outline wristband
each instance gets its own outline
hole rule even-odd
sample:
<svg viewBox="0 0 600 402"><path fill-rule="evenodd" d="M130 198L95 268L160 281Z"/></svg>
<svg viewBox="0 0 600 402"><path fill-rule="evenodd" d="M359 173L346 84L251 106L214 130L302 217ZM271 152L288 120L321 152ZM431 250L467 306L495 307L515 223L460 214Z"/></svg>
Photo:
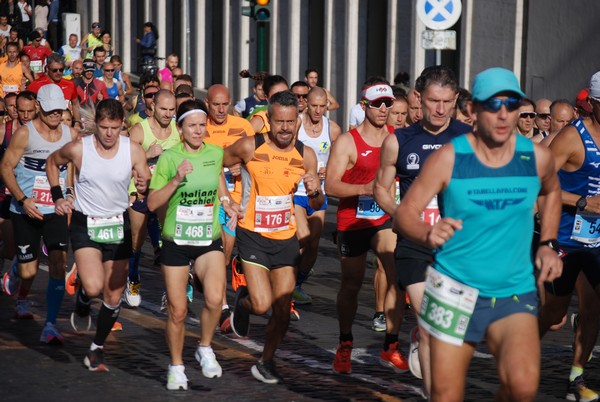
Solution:
<svg viewBox="0 0 600 402"><path fill-rule="evenodd" d="M17 201L19 205L19 206L23 207L24 206L24 202L29 198L27 196L23 196L23 198Z"/></svg>
<svg viewBox="0 0 600 402"><path fill-rule="evenodd" d="M223 196L219 198L219 200L222 204L225 201L231 202L230 197L228 196Z"/></svg>
<svg viewBox="0 0 600 402"><path fill-rule="evenodd" d="M59 199L63 199L64 198L61 187L58 185L56 186L52 186L51 189L50 189L53 202L56 203Z"/></svg>

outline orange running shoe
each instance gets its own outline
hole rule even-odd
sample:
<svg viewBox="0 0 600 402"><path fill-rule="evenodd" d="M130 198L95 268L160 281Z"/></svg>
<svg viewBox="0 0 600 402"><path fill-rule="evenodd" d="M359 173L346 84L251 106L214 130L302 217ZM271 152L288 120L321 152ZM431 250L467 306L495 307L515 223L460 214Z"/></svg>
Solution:
<svg viewBox="0 0 600 402"><path fill-rule="evenodd" d="M409 366L408 361L404 355L398 350L398 342L392 343L387 351L383 350L381 352L379 361L382 366L392 368L395 372L399 373L403 373L409 370Z"/></svg>
<svg viewBox="0 0 600 402"><path fill-rule="evenodd" d="M112 327L111 330L112 332L117 331L122 331L123 329L123 325L118 321L116 321Z"/></svg>
<svg viewBox="0 0 600 402"><path fill-rule="evenodd" d="M75 295L78 284L79 285L78 281L77 272L77 267L75 263L73 263L71 270L67 272L66 276L65 277L65 289L68 295Z"/></svg>
<svg viewBox="0 0 600 402"><path fill-rule="evenodd" d="M299 321L300 319L299 313L295 308L293 299L291 302L290 313L290 321Z"/></svg>
<svg viewBox="0 0 600 402"><path fill-rule="evenodd" d="M349 374L352 372L351 363L351 358L353 345L352 341L344 341L339 344L336 353L333 364L333 371L340 374Z"/></svg>

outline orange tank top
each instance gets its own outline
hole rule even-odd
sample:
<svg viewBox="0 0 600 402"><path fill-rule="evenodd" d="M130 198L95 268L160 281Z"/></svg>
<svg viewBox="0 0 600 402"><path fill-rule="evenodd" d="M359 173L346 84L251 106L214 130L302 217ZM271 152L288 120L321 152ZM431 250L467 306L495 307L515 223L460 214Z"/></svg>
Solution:
<svg viewBox="0 0 600 402"><path fill-rule="evenodd" d="M303 157L304 145L298 140L290 151L281 151L273 149L265 140L265 135L255 135L255 150L253 159L242 166L242 182L243 186L242 203L244 218L238 225L243 228L257 233L266 238L277 240L285 240L295 236L296 232L293 197L301 178L305 173Z"/></svg>
<svg viewBox="0 0 600 402"><path fill-rule="evenodd" d="M0 92L2 97L9 93L19 93L23 77L23 73L21 64L17 63L13 68L8 67L6 63L2 63L0 66L0 76L2 83L1 90Z"/></svg>
<svg viewBox="0 0 600 402"><path fill-rule="evenodd" d="M224 149L238 140L246 136L253 136L255 133L249 121L238 116L228 115L225 123L220 125L213 124L209 118L207 122L207 133L204 142L219 146ZM230 174L228 169L225 167L225 177L228 189L234 202L240 203L241 199L241 193L242 189L240 176L235 177Z"/></svg>

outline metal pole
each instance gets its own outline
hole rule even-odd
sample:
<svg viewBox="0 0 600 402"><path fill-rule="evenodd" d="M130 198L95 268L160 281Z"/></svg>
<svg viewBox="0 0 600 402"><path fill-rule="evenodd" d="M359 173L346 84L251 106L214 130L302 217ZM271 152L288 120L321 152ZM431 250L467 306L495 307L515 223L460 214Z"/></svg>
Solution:
<svg viewBox="0 0 600 402"><path fill-rule="evenodd" d="M436 64L437 66L441 65L442 61L441 59L442 53L441 55L441 50L437 49L439 50L436 50Z"/></svg>
<svg viewBox="0 0 600 402"><path fill-rule="evenodd" d="M258 39L257 44L257 71L265 71L265 40L266 22L257 22L257 35Z"/></svg>

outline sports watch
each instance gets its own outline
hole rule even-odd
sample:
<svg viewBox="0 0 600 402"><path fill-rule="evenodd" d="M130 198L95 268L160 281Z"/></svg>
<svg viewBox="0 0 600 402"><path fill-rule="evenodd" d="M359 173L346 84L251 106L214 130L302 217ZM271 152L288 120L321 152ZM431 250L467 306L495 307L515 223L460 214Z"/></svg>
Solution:
<svg viewBox="0 0 600 402"><path fill-rule="evenodd" d="M583 196L579 198L576 203L577 210L582 211L586 208L587 204L587 198Z"/></svg>

